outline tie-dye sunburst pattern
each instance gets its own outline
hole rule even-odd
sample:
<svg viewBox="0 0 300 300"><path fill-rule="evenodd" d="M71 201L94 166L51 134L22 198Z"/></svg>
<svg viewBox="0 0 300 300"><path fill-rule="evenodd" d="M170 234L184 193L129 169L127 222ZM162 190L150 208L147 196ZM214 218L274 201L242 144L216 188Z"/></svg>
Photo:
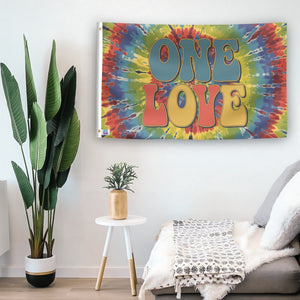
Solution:
<svg viewBox="0 0 300 300"><path fill-rule="evenodd" d="M211 139L281 138L287 135L286 61L287 43L286 37L287 25L283 23L250 24L232 25L165 25L143 24L102 23L101 37L102 41L102 76L100 101L101 105L101 125L98 131L102 137L138 139L193 139L198 140ZM224 127L220 119L223 107L223 98L222 93L218 93L214 103L215 125L210 127L201 127L198 122L199 106L197 97L197 111L195 119L190 126L183 128L176 126L169 120L165 126L146 126L143 122L146 100L144 85L155 84L158 88L155 98L155 104L156 110L162 103L167 107L168 98L171 91L177 84L184 84L192 88L198 84L223 86L224 82L215 82L212 78L207 82L198 82L195 78L189 82L182 82L179 76L168 82L159 81L153 76L149 64L149 55L154 43L160 39L169 39L174 42L182 59L183 52L179 43L183 39L189 39L198 40L203 38L208 39L212 42L208 52L208 62L213 72L215 56L214 40L237 39L239 48L234 54L234 58L240 63L241 73L238 82L234 82L245 86L246 96L240 100L247 110L247 121L244 127ZM168 61L168 52L161 48L160 53L162 62ZM185 100L183 95L178 96L178 106L183 107Z"/></svg>

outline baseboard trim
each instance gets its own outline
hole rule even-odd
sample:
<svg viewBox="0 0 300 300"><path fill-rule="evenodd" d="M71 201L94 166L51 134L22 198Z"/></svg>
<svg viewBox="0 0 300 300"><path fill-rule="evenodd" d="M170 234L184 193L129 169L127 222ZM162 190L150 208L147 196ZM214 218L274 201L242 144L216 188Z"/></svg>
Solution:
<svg viewBox="0 0 300 300"><path fill-rule="evenodd" d="M64 278L96 278L98 274L99 267L56 267L56 276ZM104 278L129 278L129 267L105 267ZM20 267L0 266L0 277L24 277L25 275L24 266ZM144 267L136 267L137 277L141 278L143 271Z"/></svg>

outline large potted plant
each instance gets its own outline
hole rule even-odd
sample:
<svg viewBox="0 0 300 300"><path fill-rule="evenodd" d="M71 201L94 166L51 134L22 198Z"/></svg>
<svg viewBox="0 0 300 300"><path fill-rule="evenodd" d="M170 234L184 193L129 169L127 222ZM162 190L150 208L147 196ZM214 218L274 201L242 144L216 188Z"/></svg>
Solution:
<svg viewBox="0 0 300 300"><path fill-rule="evenodd" d="M76 69L72 66L60 83L56 63L56 44L53 40L47 83L44 114L37 102L37 97L26 38L24 37L27 108L27 119L23 111L18 83L5 64L1 63L1 75L4 92L10 116L14 138L20 146L24 165L22 169L16 162L12 161L12 165L24 203L26 219L29 232L30 255L25 258L25 265L26 277L29 283L38 287L44 287L52 283L55 277L55 256L53 252L54 240L53 233L58 191L65 183L78 149L80 134L80 124L77 113L74 107L76 86ZM29 134L29 143L30 163L28 165L23 146L27 139Z"/></svg>
<svg viewBox="0 0 300 300"><path fill-rule="evenodd" d="M109 205L110 217L115 220L126 219L128 214L127 195L126 190L134 192L130 187L133 182L137 177L135 170L136 166L130 165L124 162L116 163L106 169L110 172L110 176L105 176L104 180L108 185L103 188L112 189L109 195Z"/></svg>

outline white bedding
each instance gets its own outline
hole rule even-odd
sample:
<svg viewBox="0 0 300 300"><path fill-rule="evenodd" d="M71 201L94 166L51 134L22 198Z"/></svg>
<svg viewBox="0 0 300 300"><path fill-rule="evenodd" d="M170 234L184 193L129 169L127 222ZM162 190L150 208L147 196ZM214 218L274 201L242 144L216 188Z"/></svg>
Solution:
<svg viewBox="0 0 300 300"><path fill-rule="evenodd" d="M175 251L173 239L173 225L171 220L163 225L157 241L153 248L148 262L145 267L143 276L144 282L140 290L139 297L140 300L145 300L145 290L158 289L171 286L175 286L173 266L174 264ZM248 222L236 222L234 224L233 236L237 244L244 256L245 262L245 270L247 274L254 270L263 264L270 262L283 257L299 255L299 243L295 241L288 247L281 250L267 250L260 247L260 242L264 229L251 224ZM195 287L200 293L205 300L216 300L223 299L231 290L235 288L235 285L213 284L204 284Z"/></svg>

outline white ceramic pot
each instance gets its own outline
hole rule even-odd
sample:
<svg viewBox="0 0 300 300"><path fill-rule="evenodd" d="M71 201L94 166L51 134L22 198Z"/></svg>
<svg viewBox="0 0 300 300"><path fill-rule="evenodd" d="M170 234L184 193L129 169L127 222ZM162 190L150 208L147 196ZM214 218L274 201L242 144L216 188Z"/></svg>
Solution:
<svg viewBox="0 0 300 300"><path fill-rule="evenodd" d="M38 259L33 259L29 257L25 257L25 268L26 278L28 282L32 285L36 287L46 287L50 285L54 280L55 279L56 267L56 256L54 255L51 257L46 257L44 254L44 258Z"/></svg>

